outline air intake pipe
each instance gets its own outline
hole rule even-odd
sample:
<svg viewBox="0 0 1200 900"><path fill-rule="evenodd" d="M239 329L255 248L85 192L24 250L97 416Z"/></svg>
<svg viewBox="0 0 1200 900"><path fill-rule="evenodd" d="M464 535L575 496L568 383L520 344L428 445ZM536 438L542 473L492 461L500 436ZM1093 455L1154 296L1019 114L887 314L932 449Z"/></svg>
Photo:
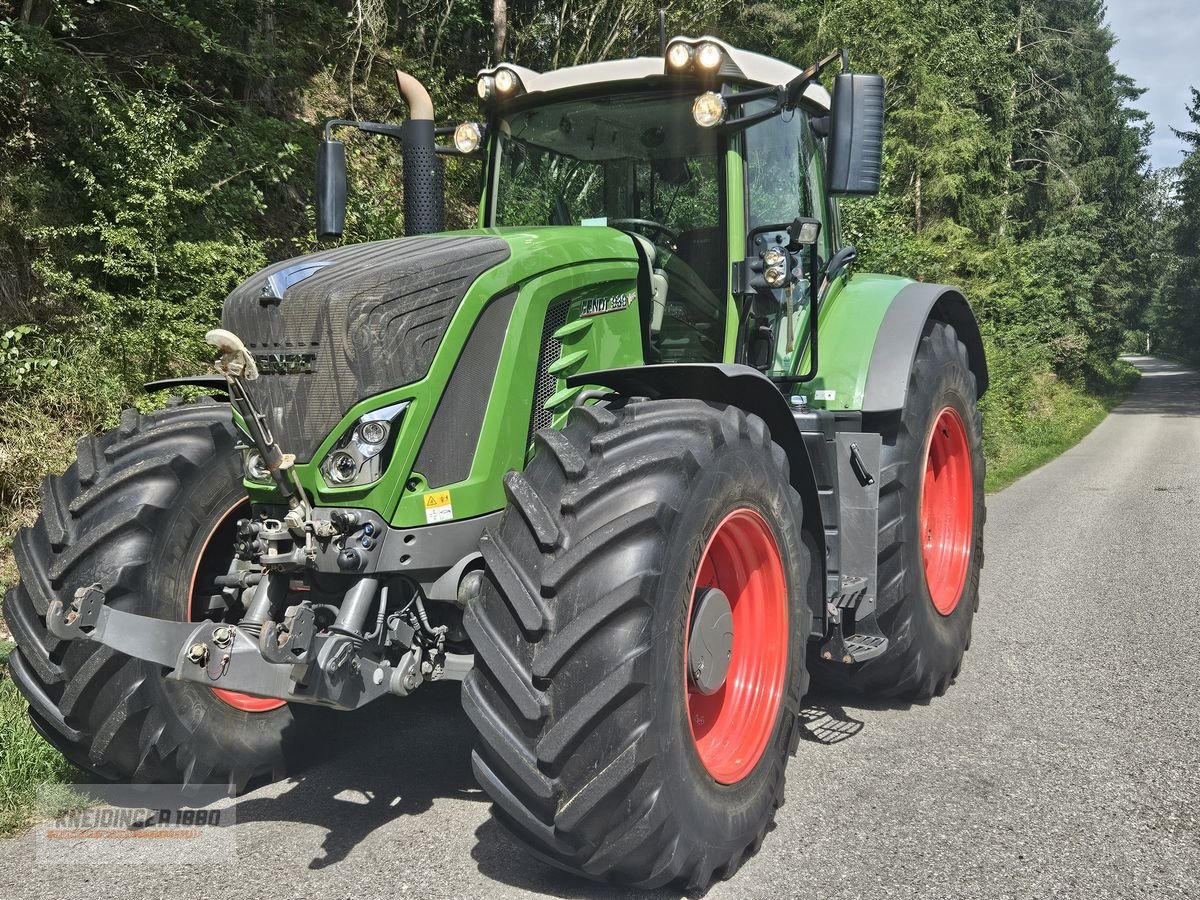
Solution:
<svg viewBox="0 0 1200 900"><path fill-rule="evenodd" d="M409 117L401 126L404 190L404 212L405 234L409 237L443 230L444 212L442 162L436 155L432 100L427 90L415 77L396 69L396 81L399 92L409 107Z"/></svg>

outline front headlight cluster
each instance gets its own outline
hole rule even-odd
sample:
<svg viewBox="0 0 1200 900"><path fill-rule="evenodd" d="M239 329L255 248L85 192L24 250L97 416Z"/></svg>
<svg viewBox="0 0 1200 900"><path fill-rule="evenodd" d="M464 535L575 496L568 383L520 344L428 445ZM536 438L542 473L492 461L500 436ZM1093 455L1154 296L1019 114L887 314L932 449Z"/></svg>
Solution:
<svg viewBox="0 0 1200 900"><path fill-rule="evenodd" d="M359 486L373 483L381 477L390 457L404 412L409 404L405 401L363 415L334 446L321 462L320 470L324 480L329 487ZM246 480L266 484L272 483L271 474L258 450L251 447L243 450L243 467Z"/></svg>
<svg viewBox="0 0 1200 900"><path fill-rule="evenodd" d="M404 402L367 413L356 422L329 452L321 463L320 470L325 481L331 487L359 486L372 483L380 478L388 461L402 415L408 403Z"/></svg>
<svg viewBox="0 0 1200 900"><path fill-rule="evenodd" d="M718 44L712 41L702 41L698 43L692 43L682 40L677 40L669 44L666 53L666 60L669 70L676 73L692 70L702 74L715 74L720 67L726 55Z"/></svg>
<svg viewBox="0 0 1200 900"><path fill-rule="evenodd" d="M790 265L789 255L782 248L772 247L765 251L763 256L764 280L769 287L775 288L784 286L787 281Z"/></svg>
<svg viewBox="0 0 1200 900"><path fill-rule="evenodd" d="M481 74L477 82L477 93L480 100L488 102L498 97L503 98L513 97L523 92L524 88L519 77L516 72L508 68L500 68L491 73Z"/></svg>

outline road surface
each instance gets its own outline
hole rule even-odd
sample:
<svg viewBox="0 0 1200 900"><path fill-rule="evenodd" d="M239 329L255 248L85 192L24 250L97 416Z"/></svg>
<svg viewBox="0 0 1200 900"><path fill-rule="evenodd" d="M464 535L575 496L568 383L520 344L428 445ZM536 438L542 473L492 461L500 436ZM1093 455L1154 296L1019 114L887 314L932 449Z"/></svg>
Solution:
<svg viewBox="0 0 1200 900"><path fill-rule="evenodd" d="M787 800L763 848L732 881L713 886L711 898L882 898L1200 897L1200 568L1196 540L1200 519L1200 377L1158 359L1138 358L1145 376L1135 393L1076 448L990 499L982 603L962 675L946 696L918 706L867 706L834 697L808 697L806 739L790 766ZM442 685L335 721L342 750L292 781L259 790L237 801L237 858L220 867L88 869L36 860L29 836L0 842L0 896L14 900L70 897L290 898L627 896L560 873L528 857L492 824L469 767L470 726L457 705L457 686ZM382 712L388 721L382 737L372 738L370 725Z"/></svg>

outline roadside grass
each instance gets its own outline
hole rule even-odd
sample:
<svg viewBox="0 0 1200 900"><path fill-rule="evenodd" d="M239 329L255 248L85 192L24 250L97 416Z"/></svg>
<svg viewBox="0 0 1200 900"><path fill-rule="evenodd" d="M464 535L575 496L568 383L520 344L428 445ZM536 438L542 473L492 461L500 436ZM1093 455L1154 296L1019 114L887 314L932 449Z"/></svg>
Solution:
<svg viewBox="0 0 1200 900"><path fill-rule="evenodd" d="M1000 490L1074 446L1096 427L1112 409L1126 398L1140 377L1136 369L1125 361L1116 362L1112 384L1101 392L1089 392L1052 376L1034 377L1025 411L1014 417L984 416L984 441L988 467L985 488L990 493Z"/></svg>
<svg viewBox="0 0 1200 900"><path fill-rule="evenodd" d="M73 783L82 779L82 774L69 763L34 730L28 718L26 702L8 676L7 658L14 646L11 641L0 645L0 836L8 836L30 824L38 791L43 785L57 783Z"/></svg>

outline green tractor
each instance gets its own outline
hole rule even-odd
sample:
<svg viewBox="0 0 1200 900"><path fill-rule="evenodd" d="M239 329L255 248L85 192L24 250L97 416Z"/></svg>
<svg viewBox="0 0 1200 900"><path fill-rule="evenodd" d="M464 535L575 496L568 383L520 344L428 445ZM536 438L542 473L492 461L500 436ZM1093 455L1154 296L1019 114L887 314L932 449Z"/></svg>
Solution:
<svg viewBox="0 0 1200 900"><path fill-rule="evenodd" d="M43 515L14 542L22 577L3 607L18 648L9 663L38 730L73 762L107 779L246 787L285 772L323 708L350 709L439 680L462 680L462 702L478 733L472 764L497 820L545 860L587 876L642 886L726 879L760 844L780 803L808 681L870 697L924 700L942 693L959 672L977 603L984 507L979 398L988 383L981 333L958 289L854 271L855 249L843 242L837 197L878 191L885 103L881 76L850 73L843 53L803 69L705 37L666 41L661 55L537 72L506 63L479 73L480 121L436 129L427 92L410 76L397 75L412 117L401 125L330 120L318 153L318 229L325 238L343 230L347 168L337 128L354 128L403 142L407 237L329 249L267 267L229 295L214 343L217 374L148 385L201 384L224 394L142 415L129 410L113 432L81 439L75 464L45 483ZM440 153L482 162L479 228L443 233ZM838 61L829 93L821 70Z"/></svg>

